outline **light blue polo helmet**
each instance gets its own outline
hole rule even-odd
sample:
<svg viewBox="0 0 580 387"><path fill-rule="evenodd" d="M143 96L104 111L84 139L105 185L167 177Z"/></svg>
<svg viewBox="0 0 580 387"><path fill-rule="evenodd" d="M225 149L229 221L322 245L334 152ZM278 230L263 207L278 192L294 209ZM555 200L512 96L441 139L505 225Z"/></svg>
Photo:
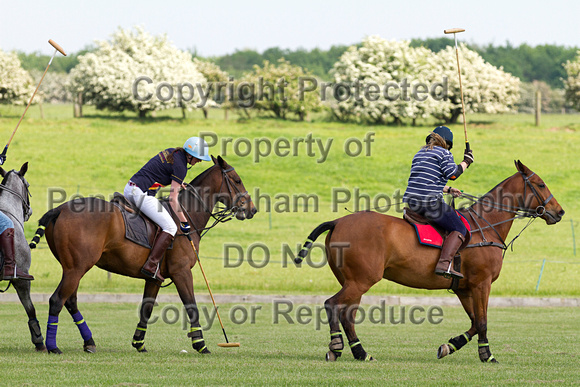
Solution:
<svg viewBox="0 0 580 387"><path fill-rule="evenodd" d="M210 161L211 159L209 152L209 147L206 141L201 138L197 137L190 137L185 143L183 147L188 154L201 160L206 161Z"/></svg>

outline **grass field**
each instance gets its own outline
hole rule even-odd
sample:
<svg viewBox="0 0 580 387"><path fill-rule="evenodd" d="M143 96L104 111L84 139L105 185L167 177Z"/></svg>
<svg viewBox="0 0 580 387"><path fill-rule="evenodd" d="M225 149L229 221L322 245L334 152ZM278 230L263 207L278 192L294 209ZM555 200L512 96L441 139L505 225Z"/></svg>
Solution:
<svg viewBox="0 0 580 387"><path fill-rule="evenodd" d="M130 345L137 320L136 306L128 304L86 304L81 309L92 331L97 345L96 355L82 352L82 340L70 317L63 313L59 326L58 343L64 354L60 356L35 353L29 341L24 312L18 304L3 304L0 328L0 363L2 367L2 385L48 385L53 386L106 385L401 385L479 385L502 386L544 384L553 385L577 385L580 375L578 368L578 349L580 345L580 324L577 311L572 308L523 308L491 309L488 335L491 349L500 364L484 364L479 361L475 339L460 351L441 360L436 359L436 349L451 337L467 330L468 318L460 308L444 306L441 324L376 324L366 321L359 326L357 331L365 349L378 360L370 363L355 362L348 348L336 363L326 363L324 359L329 339L327 329L316 330L314 325L289 324L282 317L279 324L273 324L273 305L263 304L254 324L247 323L236 325L226 318L232 305L222 305L221 311L230 340L240 342L241 348L225 349L216 346L223 341L222 331L217 324L204 333L211 355L203 356L193 352L190 342L180 324L151 324L146 338L147 354L138 354ZM40 304L36 307L46 316L47 304ZM156 316L166 305L162 304L153 311Z"/></svg>
<svg viewBox="0 0 580 387"><path fill-rule="evenodd" d="M398 190L404 193L411 158L435 123L426 121L421 127L362 126L325 121L321 116L307 123L266 119L247 121L223 120L223 112L212 111L210 120L203 120L198 113L183 121L178 111L162 112L157 118L140 120L132 114L120 115L102 113L85 106L85 119L72 119L72 106L44 106L45 119L39 119L38 108L33 107L21 125L8 153L7 169L18 169L25 160L31 163L27 177L31 185L33 215L25 228L30 240L41 215L58 202L62 191L68 201L74 194L107 196L122 190L127 180L155 153L167 147L181 145L185 139L203 132L215 132L221 142L211 150L214 155L220 154L237 169L260 211L254 219L245 222L233 221L215 228L202 241L201 252L214 292L246 294L334 294L338 289L338 284L328 268L297 267L283 262L282 247L287 244L294 250L319 223L342 216L358 207L354 199L339 204L333 210L333 190L344 190L354 196L356 190L373 198L380 194L392 195ZM580 218L580 165L576 159L580 146L580 115L544 115L541 127L532 127L533 117L528 115L499 116L471 115L468 135L477 161L455 185L469 193L482 194L516 171L512 160L520 159L543 178L567 213L562 222L549 228L542 220L535 221L515 243L514 252L507 252L502 275L492 288L492 296L539 296L576 297L580 295L580 257L574 254L572 233ZM240 138L256 139L305 139L309 133L324 144L333 139L326 162L318 162L323 157L315 144L310 157L303 142L296 145L297 156L278 157L270 155L255 162L253 153L245 157L234 151L233 143ZM33 254L33 292L53 292L60 279L60 268L43 242ZM94 269L81 281L80 292L141 292L143 281L116 276ZM349 157L343 147L348 138L364 139L369 132L375 133L370 156ZM445 291L433 292L409 289L384 281L372 288L370 294L418 294L445 295ZM7 140L22 111L19 107L1 106L0 132ZM237 244L244 250L245 260L239 267L227 267L223 260L226 244ZM248 263L248 250L255 242L267 246L271 255L267 258L259 248L254 250L253 260L258 263L268 258L270 263L261 269ZM306 212L301 201L291 205L297 194L316 195L319 199L317 212L311 204ZM524 227L526 221L516 221L512 229L512 237ZM463 137L461 124L453 128L459 145ZM230 249L229 266L235 266L239 255ZM198 270L194 268L197 288L204 285ZM204 168L195 166L187 177L191 179ZM546 263L538 291L536 287L544 259ZM226 138L232 139L223 152L220 148ZM456 146L455 155L460 156L462 146ZM284 196L289 198L289 207L285 208ZM268 199L274 211L267 212ZM171 287L161 292L175 292L175 287ZM362 201L358 209L366 209ZM400 216L393 209L389 213Z"/></svg>

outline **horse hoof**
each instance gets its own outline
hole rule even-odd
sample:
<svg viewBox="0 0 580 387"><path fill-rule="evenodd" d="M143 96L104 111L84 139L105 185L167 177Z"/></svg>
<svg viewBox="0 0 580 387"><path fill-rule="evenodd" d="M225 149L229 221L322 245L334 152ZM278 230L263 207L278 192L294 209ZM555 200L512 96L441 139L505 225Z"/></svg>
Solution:
<svg viewBox="0 0 580 387"><path fill-rule="evenodd" d="M369 354L367 354L364 360L364 361L371 362L371 361L375 361L375 359Z"/></svg>
<svg viewBox="0 0 580 387"><path fill-rule="evenodd" d="M437 359L440 359L450 354L449 344L444 344L440 346L437 352Z"/></svg>
<svg viewBox="0 0 580 387"><path fill-rule="evenodd" d="M141 348L136 350L140 353L148 353L148 352L144 346Z"/></svg>
<svg viewBox="0 0 580 387"><path fill-rule="evenodd" d="M333 351L328 351L325 358L327 362L332 362L336 361L338 357L336 355Z"/></svg>
<svg viewBox="0 0 580 387"><path fill-rule="evenodd" d="M84 352L91 353L96 353L96 346L94 345L85 345L83 348Z"/></svg>
<svg viewBox="0 0 580 387"><path fill-rule="evenodd" d="M37 352L47 352L47 349L45 345L43 344L38 344L40 345L36 345L35 350Z"/></svg>
<svg viewBox="0 0 580 387"><path fill-rule="evenodd" d="M49 355L50 354L54 354L61 355L63 353L57 346L56 348L48 350Z"/></svg>

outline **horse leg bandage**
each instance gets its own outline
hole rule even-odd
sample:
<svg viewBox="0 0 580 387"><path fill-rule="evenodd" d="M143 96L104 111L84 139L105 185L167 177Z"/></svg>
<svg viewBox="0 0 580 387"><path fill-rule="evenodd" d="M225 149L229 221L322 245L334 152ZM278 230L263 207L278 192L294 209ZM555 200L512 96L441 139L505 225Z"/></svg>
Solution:
<svg viewBox="0 0 580 387"><path fill-rule="evenodd" d="M358 360L364 361L368 361L375 360L363 349L362 345L358 339L358 338L353 339L355 340L349 341L349 344L354 357Z"/></svg>
<svg viewBox="0 0 580 387"><path fill-rule="evenodd" d="M49 315L48 319L46 335L47 335L46 340L46 346L49 351L57 348L56 342L56 338L58 325L58 316L55 316Z"/></svg>
<svg viewBox="0 0 580 387"><path fill-rule="evenodd" d="M145 327L141 327L138 325L135 331L132 343L132 346L138 350L138 352L146 352L144 344L144 340L147 328Z"/></svg>
<svg viewBox="0 0 580 387"><path fill-rule="evenodd" d="M488 341L487 339L483 339L478 341L478 351L480 359L483 362L496 362L495 358L493 356L490 351Z"/></svg>
<svg viewBox="0 0 580 387"><path fill-rule="evenodd" d="M329 349L337 356L335 357L340 357L342 353L344 346L343 338L341 333L342 332L339 331L335 332L330 332L331 340L329 344Z"/></svg>
<svg viewBox="0 0 580 387"><path fill-rule="evenodd" d="M74 321L78 328L83 339L83 340L87 341L91 339L92 337L92 332L91 332L80 311L79 311L72 315Z"/></svg>
<svg viewBox="0 0 580 387"><path fill-rule="evenodd" d="M205 343L203 336L202 329L201 327L191 327L189 332L188 335L192 340L192 346L197 352L202 353L209 353L209 351L206 346Z"/></svg>
<svg viewBox="0 0 580 387"><path fill-rule="evenodd" d="M466 331L464 334L450 339L448 343L449 343L450 349L450 354L460 349L470 341L471 341L471 337Z"/></svg>

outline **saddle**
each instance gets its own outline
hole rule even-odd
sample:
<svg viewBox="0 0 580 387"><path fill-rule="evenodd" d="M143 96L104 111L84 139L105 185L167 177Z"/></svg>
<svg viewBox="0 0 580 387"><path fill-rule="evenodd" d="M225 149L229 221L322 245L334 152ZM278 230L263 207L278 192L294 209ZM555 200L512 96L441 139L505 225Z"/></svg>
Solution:
<svg viewBox="0 0 580 387"><path fill-rule="evenodd" d="M425 217L417 213L406 207L404 209L403 218L415 228L419 243L428 246L439 248L441 248L444 240L450 232L432 223ZM469 243L471 236L471 228L466 218L457 211L456 212L469 232L468 233L463 243L459 249L459 251L463 250Z"/></svg>
<svg viewBox="0 0 580 387"><path fill-rule="evenodd" d="M111 201L111 203L118 208L123 216L125 227L125 238L143 247L151 249L157 235L160 231L160 227L145 215L119 192L115 192ZM161 204L172 215L173 211L170 207L168 201L162 199ZM173 244L171 244L167 249L171 249Z"/></svg>

